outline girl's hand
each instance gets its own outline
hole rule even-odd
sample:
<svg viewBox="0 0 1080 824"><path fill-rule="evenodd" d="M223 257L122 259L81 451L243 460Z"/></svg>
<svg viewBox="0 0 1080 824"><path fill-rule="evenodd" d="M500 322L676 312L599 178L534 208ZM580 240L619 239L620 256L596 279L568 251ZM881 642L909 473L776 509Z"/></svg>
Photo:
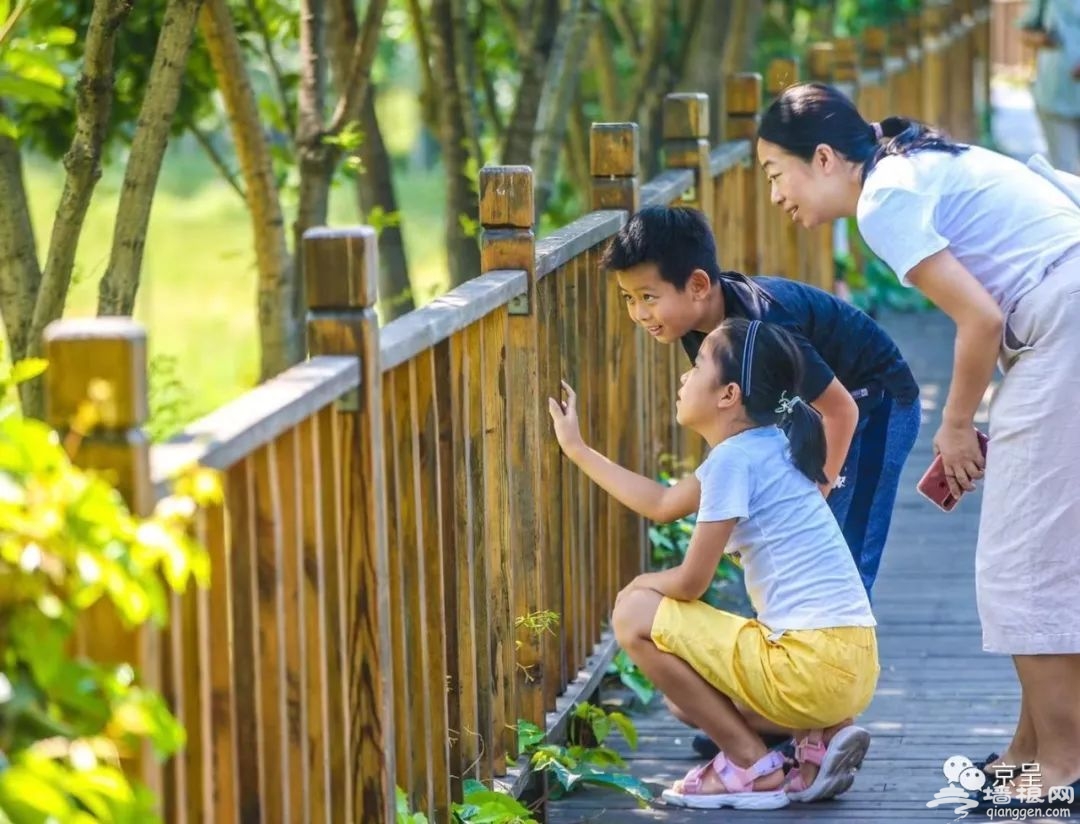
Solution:
<svg viewBox="0 0 1080 824"><path fill-rule="evenodd" d="M941 455L948 485L952 495L958 497L962 491L971 491L975 489L974 481L982 478L984 473L985 459L980 448L975 428L971 424L961 425L943 422L933 440L934 452Z"/></svg>
<svg viewBox="0 0 1080 824"><path fill-rule="evenodd" d="M564 403L549 397L549 412L553 420L556 437L563 451L568 457L573 458L575 453L585 448L585 444L581 435L576 406L576 394L566 381L560 381L567 399Z"/></svg>

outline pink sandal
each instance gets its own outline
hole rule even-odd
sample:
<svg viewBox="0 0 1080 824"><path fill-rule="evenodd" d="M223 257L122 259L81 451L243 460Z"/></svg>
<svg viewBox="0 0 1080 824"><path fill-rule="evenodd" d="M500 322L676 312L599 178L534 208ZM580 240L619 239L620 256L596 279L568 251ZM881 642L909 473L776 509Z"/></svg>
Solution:
<svg viewBox="0 0 1080 824"><path fill-rule="evenodd" d="M838 730L827 747L823 743L821 730L814 731L796 744L796 764L808 763L819 766L819 772L808 787L798 768L793 770L787 786L787 792L791 801L806 803L833 798L847 791L853 783L855 774L861 765L870 744L870 733L863 728L852 725Z"/></svg>
<svg viewBox="0 0 1080 824"><path fill-rule="evenodd" d="M663 800L669 805L697 809L717 809L726 808L756 810L778 809L789 804L789 796L782 787L775 790L752 790L754 780L784 768L784 758L779 752L771 751L748 768L741 768L729 762L722 751L713 760L691 770L682 781L662 793ZM711 768L718 776L726 791L722 793L705 794L701 792L704 776Z"/></svg>

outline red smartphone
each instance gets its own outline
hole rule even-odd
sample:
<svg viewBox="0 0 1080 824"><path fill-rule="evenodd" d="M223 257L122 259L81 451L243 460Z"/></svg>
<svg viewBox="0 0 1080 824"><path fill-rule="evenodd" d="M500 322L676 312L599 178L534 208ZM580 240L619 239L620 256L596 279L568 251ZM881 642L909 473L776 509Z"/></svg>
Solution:
<svg viewBox="0 0 1080 824"><path fill-rule="evenodd" d="M937 455L917 485L917 490L925 497L945 512L953 511L959 500L959 496L954 496L949 489L941 457ZM976 428L976 432L983 457L987 455L988 437Z"/></svg>

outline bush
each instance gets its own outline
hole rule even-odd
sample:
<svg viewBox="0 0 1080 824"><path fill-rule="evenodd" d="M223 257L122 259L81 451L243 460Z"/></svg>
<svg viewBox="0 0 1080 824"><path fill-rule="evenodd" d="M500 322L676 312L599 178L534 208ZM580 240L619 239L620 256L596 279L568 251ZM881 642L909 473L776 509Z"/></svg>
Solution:
<svg viewBox="0 0 1080 824"><path fill-rule="evenodd" d="M169 591L182 592L193 579L205 587L209 571L208 555L188 534L197 507L218 500L217 480L208 473L194 473L178 483L175 494L162 500L150 518L133 517L116 491L101 478L73 467L68 452L78 448L79 434L96 426L99 406L88 403L79 413L66 444L46 424L21 417L11 394L13 384L43 370L44 363L19 364L0 381L0 822L146 822L156 820L153 794L124 775L119 759L139 753L144 740L150 741L157 756L163 759L184 745L184 732L159 695L138 685L138 675L129 663L107 666L72 654L73 634L82 612L105 600L129 627L166 623Z"/></svg>

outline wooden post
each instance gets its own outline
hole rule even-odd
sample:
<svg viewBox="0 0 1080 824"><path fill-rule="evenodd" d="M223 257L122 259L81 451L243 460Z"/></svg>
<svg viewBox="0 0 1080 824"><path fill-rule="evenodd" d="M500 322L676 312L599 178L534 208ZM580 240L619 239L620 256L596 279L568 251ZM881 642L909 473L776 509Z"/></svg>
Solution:
<svg viewBox="0 0 1080 824"><path fill-rule="evenodd" d="M978 119L978 137L990 135L991 121L991 93L990 89L991 77L991 5L990 0L975 0L973 14L975 29L973 35L976 58L973 83L976 95L976 108Z"/></svg>
<svg viewBox="0 0 1080 824"><path fill-rule="evenodd" d="M96 407L97 423L79 439L72 461L79 467L100 474L118 489L132 513L145 518L155 506L149 466L149 440L144 429L148 416L147 339L144 327L127 317L58 320L45 328L45 356L50 365L46 373L46 422L66 438L84 404L91 403ZM102 664L132 664L141 683L154 690L162 690L161 634L149 624L132 630L125 626L112 606L103 599L80 616L76 634L79 652ZM163 802L164 772L148 741L126 767Z"/></svg>
<svg viewBox="0 0 1080 824"><path fill-rule="evenodd" d="M390 613L384 445L382 410L382 372L375 305L378 267L376 231L368 226L345 229L313 228L304 233L302 249L308 314L307 325L309 355L352 355L359 359L360 383L355 397L340 404L342 487L344 517L342 557L345 620L339 649L330 652L340 654L344 682L330 687L344 692L343 717L333 719L347 746L346 773L333 778L346 783L344 821L394 822L395 818L395 759L391 697L392 669L389 622ZM447 746L441 731L431 731L430 746Z"/></svg>
<svg viewBox="0 0 1080 824"><path fill-rule="evenodd" d="M922 98L923 108L920 119L930 124L946 128L947 83L946 70L946 46L947 42L945 9L940 3L928 1L919 17L922 34L923 65L922 78Z"/></svg>
<svg viewBox="0 0 1080 824"><path fill-rule="evenodd" d="M704 212L715 231L713 184L710 161L709 124L709 99L706 93L674 93L666 95L663 105L663 149L667 168L674 169L688 168L694 171L695 181L693 191L683 197L686 204Z"/></svg>
<svg viewBox="0 0 1080 824"><path fill-rule="evenodd" d="M889 27L887 53L885 64L888 104L887 115L905 115L907 110L907 89L912 71L909 60L907 23L899 19Z"/></svg>
<svg viewBox="0 0 1080 824"><path fill-rule="evenodd" d="M863 67L859 89L859 108L865 118L879 121L890 115L892 109L886 67L888 47L888 33L884 28L870 27L863 31Z"/></svg>
<svg viewBox="0 0 1080 824"><path fill-rule="evenodd" d="M762 272L768 274L781 274L789 278L798 278L800 266L800 243L806 239L800 237L802 230L790 220L782 210L772 204L767 181L761 184L765 191L763 225L763 261ZM767 101L771 101L778 97L786 87L799 83L800 77L800 65L796 57L774 58L767 68L765 92Z"/></svg>
<svg viewBox="0 0 1080 824"><path fill-rule="evenodd" d="M808 50L808 76L810 81L822 83L832 83L834 79L834 70L836 51L834 44L830 42L812 43Z"/></svg>
<svg viewBox="0 0 1080 824"><path fill-rule="evenodd" d="M760 274L762 265L761 242L764 214L763 210L768 207L768 196L764 178L753 159L754 145L759 122L762 97L762 76L757 73L740 73L728 77L725 86L725 97L727 104L727 132L724 136L726 140L749 140L751 144L751 160L740 172L739 188L742 195L741 201L744 205L741 216L743 223L739 235L743 238L741 252L732 259L732 267L749 275Z"/></svg>
<svg viewBox="0 0 1080 824"><path fill-rule="evenodd" d="M482 167L480 176L481 272L503 269L525 270L529 278L525 295L511 303L505 361L507 460L506 475L509 494L509 548L503 579L489 578L489 587L506 587L510 595L505 654L510 682L506 684L507 708L515 712L501 732L504 750L513 757L517 756L516 721L520 717L544 728L544 658L546 633L532 631L520 621L548 609L544 562L547 557L538 503L542 498L540 471L542 450L553 450L552 439L539 440L540 412L546 413L546 397L558 394L558 387L540 385L535 272L534 197L533 171L527 166Z"/></svg>
<svg viewBox="0 0 1080 824"><path fill-rule="evenodd" d="M590 130L591 209L624 209L633 213L640 208L640 164L639 129L637 123L594 123Z"/></svg>
<svg viewBox="0 0 1080 824"><path fill-rule="evenodd" d="M627 318L615 279L589 269L585 277L605 277L606 327L603 331L610 356L607 360L607 403L609 409L630 409L629 414L608 416L608 447L616 449L621 462L641 473L648 472L651 424L646 399L649 395L645 388L652 378L651 365L654 347ZM639 128L635 123L593 124L590 135L591 207L626 209L631 215L640 208ZM645 568L647 544L645 521L609 497L606 510L612 539L612 587L624 585ZM564 329L573 329L583 305L582 300L570 302L571 310L561 322ZM576 667L571 650L567 652L568 671ZM570 350L568 357L574 360L577 355ZM604 603L605 611L612 605Z"/></svg>
<svg viewBox="0 0 1080 824"><path fill-rule="evenodd" d="M860 82L860 66L859 43L855 38L851 37L836 38L833 44L833 83L845 94L853 100L857 99Z"/></svg>

